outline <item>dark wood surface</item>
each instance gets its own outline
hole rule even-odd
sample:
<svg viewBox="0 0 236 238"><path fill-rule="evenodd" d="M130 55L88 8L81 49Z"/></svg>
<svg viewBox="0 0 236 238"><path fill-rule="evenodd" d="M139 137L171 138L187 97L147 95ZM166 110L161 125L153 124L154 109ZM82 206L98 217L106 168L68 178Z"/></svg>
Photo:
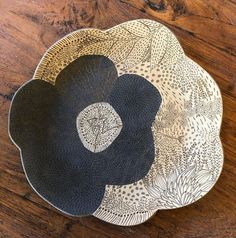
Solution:
<svg viewBox="0 0 236 238"><path fill-rule="evenodd" d="M150 237L165 238L173 237L180 238L227 238L236 237L236 25L236 0L230 0L109 0L82 0L78 1L66 0L0 0L0 238L41 238L58 237L62 238L117 237L129 237L146 238ZM19 152L9 139L7 129L7 120L10 103L15 91L26 81L30 79L40 59L47 48L57 40L71 31L85 27L108 28L125 21L138 18L149 18L162 22L174 32L181 43L187 55L206 69L216 80L222 92L224 104L224 115L221 136L223 143L225 158L224 168L221 176L215 187L201 200L187 207L168 211L160 211L146 223L132 227L120 227L105 223L93 217L79 218L69 218L59 213L36 195L29 186L24 175L20 161Z"/></svg>

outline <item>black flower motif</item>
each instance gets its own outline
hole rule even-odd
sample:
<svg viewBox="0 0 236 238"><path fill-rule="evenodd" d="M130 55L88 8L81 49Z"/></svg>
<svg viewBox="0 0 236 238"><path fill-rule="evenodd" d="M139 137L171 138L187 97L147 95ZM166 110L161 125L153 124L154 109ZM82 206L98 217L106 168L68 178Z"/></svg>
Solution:
<svg viewBox="0 0 236 238"><path fill-rule="evenodd" d="M39 194L56 207L66 213L73 215L86 215L91 214L98 208L104 195L105 185L109 184L120 185L132 183L142 178L147 174L154 159L154 146L151 126L161 103L161 96L157 89L143 77L137 75L129 74L118 77L115 65L105 56L83 56L73 62L60 72L54 85L42 80L33 80L22 86L15 96L11 106L10 119L10 133L12 138L21 150L23 165L30 183Z"/></svg>

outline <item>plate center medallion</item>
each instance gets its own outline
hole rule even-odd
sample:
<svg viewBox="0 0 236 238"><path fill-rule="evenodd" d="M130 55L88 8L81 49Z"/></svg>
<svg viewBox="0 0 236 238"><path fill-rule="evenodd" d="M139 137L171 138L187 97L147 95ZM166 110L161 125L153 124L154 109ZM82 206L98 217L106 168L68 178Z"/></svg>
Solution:
<svg viewBox="0 0 236 238"><path fill-rule="evenodd" d="M76 124L79 136L85 148L86 148L92 152L97 153L102 151L106 149L117 137L119 135L123 125L120 117L115 110L109 103L104 102L95 103L90 105L81 111L78 115L76 120Z"/></svg>

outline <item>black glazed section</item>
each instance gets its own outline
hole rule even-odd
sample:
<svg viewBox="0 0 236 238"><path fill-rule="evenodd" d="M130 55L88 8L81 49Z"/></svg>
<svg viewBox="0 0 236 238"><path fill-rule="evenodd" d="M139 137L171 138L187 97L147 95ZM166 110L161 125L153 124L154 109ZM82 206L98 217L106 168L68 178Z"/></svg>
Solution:
<svg viewBox="0 0 236 238"><path fill-rule="evenodd" d="M161 104L161 96L157 89L143 77L136 75L125 75L118 77L114 64L106 56L82 56L68 66L58 75L55 86L41 80L33 80L23 86L17 93L12 103L10 114L10 134L17 145L21 148L22 160L28 179L37 192L52 204L62 211L72 215L85 215L92 214L99 206L103 197L106 184L122 185L131 183L142 179L147 173L154 159L154 144L151 129L151 125ZM97 153L91 152L85 148L80 140L76 126L76 118L80 111L91 104L97 102L107 102L112 105L121 118L123 125L121 132L112 144L104 151Z"/></svg>

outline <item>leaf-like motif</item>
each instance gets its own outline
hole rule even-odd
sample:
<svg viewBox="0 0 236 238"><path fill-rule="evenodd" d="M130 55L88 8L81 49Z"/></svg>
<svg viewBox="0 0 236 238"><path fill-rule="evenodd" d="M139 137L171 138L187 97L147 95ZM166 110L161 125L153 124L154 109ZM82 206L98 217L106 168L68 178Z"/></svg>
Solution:
<svg viewBox="0 0 236 238"><path fill-rule="evenodd" d="M167 64L168 65L173 65L175 64L184 57L184 52L182 48L178 43L178 41L176 37L174 35L170 30L167 30L166 38L167 40L167 45L166 52L163 58L163 62Z"/></svg>
<svg viewBox="0 0 236 238"><path fill-rule="evenodd" d="M111 38L110 35L105 32L99 31L88 31L87 35L86 36L83 41L83 44L77 46L77 57L82 55L97 54L102 54L106 55L106 52L112 47L114 39Z"/></svg>
<svg viewBox="0 0 236 238"><path fill-rule="evenodd" d="M113 38L120 40L128 40L137 39L138 36L133 34L124 27L115 27L110 30L109 30L108 34Z"/></svg>
<svg viewBox="0 0 236 238"><path fill-rule="evenodd" d="M210 180L206 182L200 186L201 191L207 192L208 191L211 189L215 182Z"/></svg>
<svg viewBox="0 0 236 238"><path fill-rule="evenodd" d="M210 171L206 170L203 170L199 172L195 178L196 180L199 184L204 184L208 181L210 180L211 176L211 175Z"/></svg>
<svg viewBox="0 0 236 238"><path fill-rule="evenodd" d="M92 42L90 43L78 52L79 55L89 55L93 54L100 55L104 55L106 56L109 51L109 50L113 45L114 44L113 40L107 40L101 41L101 40L97 42Z"/></svg>
<svg viewBox="0 0 236 238"><path fill-rule="evenodd" d="M142 61L146 54L150 46L150 38L140 38L133 46L130 50L130 52L126 58L125 63L125 69L128 69L133 67Z"/></svg>
<svg viewBox="0 0 236 238"><path fill-rule="evenodd" d="M161 175L157 175L155 184L152 186L146 187L152 197L155 198L156 204L155 208L157 209L166 208L164 209L177 207L187 205L197 200L203 196L212 187L214 183L211 179L211 171L205 170L196 171L196 165L190 167L182 172L176 170L172 175L168 175L166 178Z"/></svg>
<svg viewBox="0 0 236 238"><path fill-rule="evenodd" d="M108 56L111 60L117 64L125 59L130 52L130 51L137 40L135 37L134 39L126 40L121 39L117 40L113 46L108 54Z"/></svg>
<svg viewBox="0 0 236 238"><path fill-rule="evenodd" d="M150 187L149 191L150 195L154 197L158 197L160 193L161 193L167 189L167 183L165 179L162 175L158 174L157 175L153 185L151 186Z"/></svg>
<svg viewBox="0 0 236 238"><path fill-rule="evenodd" d="M167 36L168 32L166 28L162 27L161 28L156 30L153 34L151 44L151 69L155 68L162 60L164 57L166 53L167 49L168 40Z"/></svg>
<svg viewBox="0 0 236 238"><path fill-rule="evenodd" d="M167 189L166 188L166 184L167 186L166 181L162 175L158 174L157 175L155 181L155 182L154 186L158 186L159 187L163 190Z"/></svg>
<svg viewBox="0 0 236 238"><path fill-rule="evenodd" d="M98 40L102 40L103 41L112 39L111 35L106 32L107 31L102 31L95 29L89 29L87 33L87 38L88 40L92 40L92 41L96 39ZM86 44L86 42L83 43Z"/></svg>
<svg viewBox="0 0 236 238"><path fill-rule="evenodd" d="M141 19L140 22L148 27L150 31L154 31L158 29L161 25L160 23L153 21L151 21L147 19Z"/></svg>
<svg viewBox="0 0 236 238"><path fill-rule="evenodd" d="M146 27L148 26L144 24L140 21L134 21L132 25L130 24L128 24L124 23L122 27L129 32L134 35L138 37L147 37L149 36L151 32L149 27Z"/></svg>

